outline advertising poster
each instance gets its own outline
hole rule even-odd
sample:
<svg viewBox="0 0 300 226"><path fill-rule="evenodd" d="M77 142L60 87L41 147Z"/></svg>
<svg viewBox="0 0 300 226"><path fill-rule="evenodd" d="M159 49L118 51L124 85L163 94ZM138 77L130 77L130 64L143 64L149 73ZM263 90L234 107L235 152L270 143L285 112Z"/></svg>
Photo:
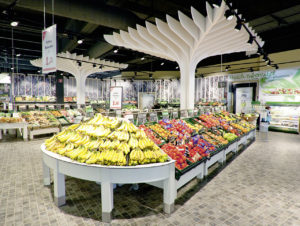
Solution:
<svg viewBox="0 0 300 226"><path fill-rule="evenodd" d="M57 70L56 67L56 56L57 52L56 35L56 25L53 25L49 27L42 31L42 69L43 73L55 72Z"/></svg>
<svg viewBox="0 0 300 226"><path fill-rule="evenodd" d="M110 90L110 109L122 109L122 89L123 91L122 87L111 87Z"/></svg>

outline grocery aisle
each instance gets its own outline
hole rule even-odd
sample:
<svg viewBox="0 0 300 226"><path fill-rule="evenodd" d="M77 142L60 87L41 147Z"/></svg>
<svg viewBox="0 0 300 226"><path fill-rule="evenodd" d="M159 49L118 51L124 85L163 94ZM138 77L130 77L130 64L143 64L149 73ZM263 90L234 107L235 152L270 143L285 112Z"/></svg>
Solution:
<svg viewBox="0 0 300 226"><path fill-rule="evenodd" d="M264 225L268 224L275 225L300 225L300 135L269 132L269 142L263 142L259 140L254 143L204 186L196 185L189 192L185 193L177 200L175 212L169 216L162 213L162 191L151 186L141 185L139 191L129 191L130 185L124 185L115 191L115 205L113 225L123 224L144 225L203 225L207 224L218 225ZM67 205L59 209L53 204L53 187L44 187L43 184L40 146L44 139L27 142L0 142L0 225L101 225L101 212L100 187L96 183L70 178L66 178Z"/></svg>

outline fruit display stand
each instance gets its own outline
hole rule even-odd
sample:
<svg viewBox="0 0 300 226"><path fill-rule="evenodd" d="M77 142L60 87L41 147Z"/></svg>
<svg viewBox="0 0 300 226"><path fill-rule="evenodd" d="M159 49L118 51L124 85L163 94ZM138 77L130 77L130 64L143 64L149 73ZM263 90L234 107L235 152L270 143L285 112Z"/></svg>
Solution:
<svg viewBox="0 0 300 226"><path fill-rule="evenodd" d="M59 127L54 127L40 128L40 127L35 129L29 130L29 139L32 140L33 140L34 136L37 135L50 134L57 133L61 130L60 129Z"/></svg>
<svg viewBox="0 0 300 226"><path fill-rule="evenodd" d="M93 181L101 183L102 221L109 222L113 219L111 213L113 209L113 185L118 183L125 184L145 183L160 182L163 186L163 194L164 210L167 214L173 212L174 208L174 201L176 197L175 171L174 162L173 160L167 162L134 166L108 166L93 164L89 165L84 163L80 163L60 155L46 150L44 143L41 147L43 153L44 185L50 185L50 169L53 169L54 179L54 198L56 205L60 206L64 205L66 201L65 190L65 175L86 180Z"/></svg>
<svg viewBox="0 0 300 226"><path fill-rule="evenodd" d="M28 137L28 124L25 122L18 122L16 123L0 123L0 139L2 139L2 131L5 131L11 129L17 129L17 131L22 131L23 140L27 141Z"/></svg>

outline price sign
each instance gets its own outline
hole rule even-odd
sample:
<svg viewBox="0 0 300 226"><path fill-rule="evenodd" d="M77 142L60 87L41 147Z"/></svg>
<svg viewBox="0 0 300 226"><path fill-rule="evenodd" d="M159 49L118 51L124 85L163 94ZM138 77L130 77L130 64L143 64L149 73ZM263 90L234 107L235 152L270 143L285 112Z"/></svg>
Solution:
<svg viewBox="0 0 300 226"><path fill-rule="evenodd" d="M127 114L123 117L126 119L133 123L134 123L134 119L133 114Z"/></svg>
<svg viewBox="0 0 300 226"><path fill-rule="evenodd" d="M20 105L19 107L19 111L25 111L26 109L26 105Z"/></svg>
<svg viewBox="0 0 300 226"><path fill-rule="evenodd" d="M182 112L181 110L181 118L187 118L188 117L188 113L187 110L183 110Z"/></svg>
<svg viewBox="0 0 300 226"><path fill-rule="evenodd" d="M178 117L178 111L173 111L172 113L172 117L173 119L177 119Z"/></svg>
<svg viewBox="0 0 300 226"><path fill-rule="evenodd" d="M122 113L121 115L122 111L120 110L116 110L116 117L121 118L122 117Z"/></svg>
<svg viewBox="0 0 300 226"><path fill-rule="evenodd" d="M76 116L75 120L74 118L74 123L77 124L78 124L82 121L83 117L84 116Z"/></svg>
<svg viewBox="0 0 300 226"><path fill-rule="evenodd" d="M70 109L70 105L66 104L64 106L65 109Z"/></svg>
<svg viewBox="0 0 300 226"><path fill-rule="evenodd" d="M145 124L147 122L146 117L146 113L140 113L138 114L137 123L138 125Z"/></svg>
<svg viewBox="0 0 300 226"><path fill-rule="evenodd" d="M157 113L155 112L151 112L150 115L150 122L157 122L158 120Z"/></svg>
<svg viewBox="0 0 300 226"><path fill-rule="evenodd" d="M56 71L56 56L57 52L56 33L56 25L53 25L42 31L42 67L43 73L47 73Z"/></svg>
<svg viewBox="0 0 300 226"><path fill-rule="evenodd" d="M13 105L14 104L10 103L8 105L8 110L11 111L13 110Z"/></svg>
<svg viewBox="0 0 300 226"><path fill-rule="evenodd" d="M193 117L193 110L191 109L189 110L188 111L188 117Z"/></svg>
<svg viewBox="0 0 300 226"><path fill-rule="evenodd" d="M62 106L60 105L56 105L56 109L59 110L60 110Z"/></svg>
<svg viewBox="0 0 300 226"><path fill-rule="evenodd" d="M162 118L165 119L169 119L169 115L168 111L163 111L162 114Z"/></svg>
<svg viewBox="0 0 300 226"><path fill-rule="evenodd" d="M30 110L34 110L35 109L35 105L28 105L28 109Z"/></svg>
<svg viewBox="0 0 300 226"><path fill-rule="evenodd" d="M123 88L121 87L111 87L110 90L110 109L122 109L122 94Z"/></svg>
<svg viewBox="0 0 300 226"><path fill-rule="evenodd" d="M54 105L48 105L48 107L50 110L54 110Z"/></svg>

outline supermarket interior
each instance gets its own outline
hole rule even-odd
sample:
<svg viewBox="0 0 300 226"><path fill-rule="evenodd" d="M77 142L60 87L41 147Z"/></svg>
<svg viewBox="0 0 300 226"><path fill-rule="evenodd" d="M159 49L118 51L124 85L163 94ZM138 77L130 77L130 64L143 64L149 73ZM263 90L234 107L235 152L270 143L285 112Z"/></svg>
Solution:
<svg viewBox="0 0 300 226"><path fill-rule="evenodd" d="M140 0L88 0L84 1L50 0L0 0L0 225L239 225L300 225L300 46L300 5L298 1L218 0Z"/></svg>

